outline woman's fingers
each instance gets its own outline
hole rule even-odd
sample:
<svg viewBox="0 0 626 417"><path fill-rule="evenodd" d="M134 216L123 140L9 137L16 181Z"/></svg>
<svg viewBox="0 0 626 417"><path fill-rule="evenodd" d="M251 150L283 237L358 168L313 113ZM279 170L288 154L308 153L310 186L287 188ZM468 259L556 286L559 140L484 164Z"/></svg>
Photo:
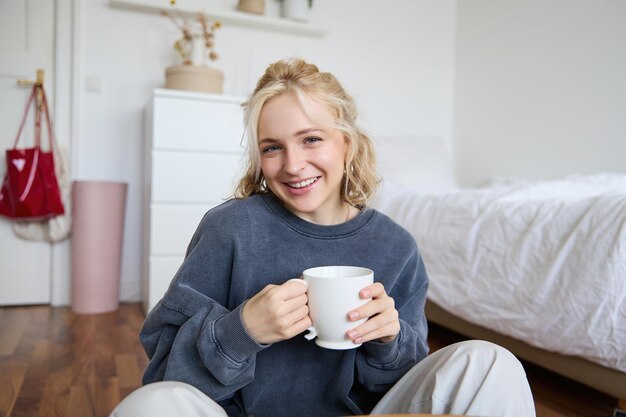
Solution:
<svg viewBox="0 0 626 417"><path fill-rule="evenodd" d="M349 320L354 321L365 318L369 319L355 328L348 331L347 336L356 343L361 343L373 340L388 342L394 339L400 331L399 315L396 309L394 300L386 294L384 287L381 283L375 283L363 289L359 293L361 298L373 298L370 302L348 313Z"/></svg>
<svg viewBox="0 0 626 417"><path fill-rule="evenodd" d="M271 292L270 296L275 300L280 301L285 301L301 295L305 294L307 289L306 283L301 283L296 281L296 279L293 279L286 282L281 285L275 285L271 286L270 292Z"/></svg>
<svg viewBox="0 0 626 417"><path fill-rule="evenodd" d="M242 318L247 331L253 339L260 343L267 344L291 338L305 329L299 330L309 321L306 291L306 286L301 283L291 280L281 285L268 285L247 301L242 310Z"/></svg>
<svg viewBox="0 0 626 417"><path fill-rule="evenodd" d="M309 311L308 306L305 305L293 313L291 319L295 320L291 326L290 333L294 335L300 334L312 326L312 322L309 315Z"/></svg>
<svg viewBox="0 0 626 417"><path fill-rule="evenodd" d="M400 331L399 323L390 323L386 325L378 328L373 331L366 333L362 335L357 333L357 335L353 338L351 338L354 342L358 344L367 342L371 341L375 341L385 343L392 342Z"/></svg>
<svg viewBox="0 0 626 417"><path fill-rule="evenodd" d="M292 299L285 303L276 315L276 321L278 326L282 328L289 327L295 323L308 316L309 311L308 307L306 303L306 296L300 296L298 299ZM299 298L303 297L303 302ZM289 307L286 305L289 304Z"/></svg>
<svg viewBox="0 0 626 417"><path fill-rule="evenodd" d="M366 304L356 309L349 312L348 316L351 321L355 321L361 319L371 317L382 312L386 310L395 308L395 303L393 299L385 294L383 298L374 298Z"/></svg>
<svg viewBox="0 0 626 417"><path fill-rule="evenodd" d="M394 338L400 330L397 310L393 309L377 315L371 318L355 328L348 331L347 336L356 343L361 343L367 341L388 337Z"/></svg>
<svg viewBox="0 0 626 417"><path fill-rule="evenodd" d="M385 296L386 292L383 285L379 282L376 282L371 285L362 289L359 293L360 298L364 299L371 298L379 298Z"/></svg>

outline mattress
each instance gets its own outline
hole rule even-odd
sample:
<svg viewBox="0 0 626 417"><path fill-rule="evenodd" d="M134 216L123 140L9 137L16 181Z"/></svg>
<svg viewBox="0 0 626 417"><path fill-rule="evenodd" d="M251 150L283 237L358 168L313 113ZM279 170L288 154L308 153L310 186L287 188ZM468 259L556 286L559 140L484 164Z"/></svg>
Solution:
<svg viewBox="0 0 626 417"><path fill-rule="evenodd" d="M626 175L614 174L586 175L551 181L495 180L480 188L454 189L444 193L427 194L415 189L387 184L376 205L379 210L388 215L412 234L417 241L430 278L429 299L450 312L469 321L543 349L569 355L579 356L604 366L626 372Z"/></svg>

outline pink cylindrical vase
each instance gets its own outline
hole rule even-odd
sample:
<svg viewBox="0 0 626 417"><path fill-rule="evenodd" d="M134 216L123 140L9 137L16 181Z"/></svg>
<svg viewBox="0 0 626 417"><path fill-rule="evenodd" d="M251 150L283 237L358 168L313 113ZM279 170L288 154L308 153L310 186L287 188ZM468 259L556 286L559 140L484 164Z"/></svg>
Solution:
<svg viewBox="0 0 626 417"><path fill-rule="evenodd" d="M119 291L126 198L128 185L124 183L93 181L74 181L72 185L72 208L73 216L71 254L71 307L73 312L81 314L95 314L115 311L119 305Z"/></svg>

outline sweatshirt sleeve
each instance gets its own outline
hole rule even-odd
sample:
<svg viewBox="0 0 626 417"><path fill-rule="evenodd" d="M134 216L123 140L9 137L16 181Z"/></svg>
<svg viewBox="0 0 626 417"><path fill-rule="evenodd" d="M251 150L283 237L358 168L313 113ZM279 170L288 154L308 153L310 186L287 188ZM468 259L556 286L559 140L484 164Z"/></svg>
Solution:
<svg viewBox="0 0 626 417"><path fill-rule="evenodd" d="M188 248L186 257L164 297L149 313L140 332L140 339L149 358L149 363L143 378L143 384L157 381L170 380L182 381L193 385L218 402L232 397L233 393L251 382L254 377L256 354L266 347L253 340L246 331L241 316L242 304L230 310L226 308L228 298L232 253L228 241L219 238L219 234L213 233L206 224L201 223Z"/></svg>
<svg viewBox="0 0 626 417"><path fill-rule="evenodd" d="M413 254L409 257L395 282L391 279L392 287L386 289L388 293L394 300L399 314L400 332L394 340L388 343L382 343L373 341L365 343L359 350L356 360L357 380L369 391L383 393L387 391L408 371L428 354L427 335L427 324L424 309L428 284L428 278L424 264L416 246Z"/></svg>

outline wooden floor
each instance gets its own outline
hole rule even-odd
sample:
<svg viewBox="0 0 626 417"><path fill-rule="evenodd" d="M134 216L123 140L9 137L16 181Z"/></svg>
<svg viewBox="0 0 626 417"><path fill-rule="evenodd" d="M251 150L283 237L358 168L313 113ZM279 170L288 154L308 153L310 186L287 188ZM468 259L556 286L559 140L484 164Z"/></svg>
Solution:
<svg viewBox="0 0 626 417"><path fill-rule="evenodd" d="M144 317L139 304L127 304L114 313L95 315L73 315L69 308L51 308L47 306L0 308L0 417L90 417L107 416L117 403L140 384L141 373L148 363L137 336Z"/></svg>
<svg viewBox="0 0 626 417"><path fill-rule="evenodd" d="M0 417L106 417L118 402L140 385L141 374L147 362L137 336L144 317L139 304L122 304L119 310L113 313L96 315L75 315L67 308L53 308L46 306L0 308ZM615 399L531 365L525 364L536 403L537 417L610 417L616 403ZM459 336L437 326L432 326L429 339L432 351L463 339Z"/></svg>

